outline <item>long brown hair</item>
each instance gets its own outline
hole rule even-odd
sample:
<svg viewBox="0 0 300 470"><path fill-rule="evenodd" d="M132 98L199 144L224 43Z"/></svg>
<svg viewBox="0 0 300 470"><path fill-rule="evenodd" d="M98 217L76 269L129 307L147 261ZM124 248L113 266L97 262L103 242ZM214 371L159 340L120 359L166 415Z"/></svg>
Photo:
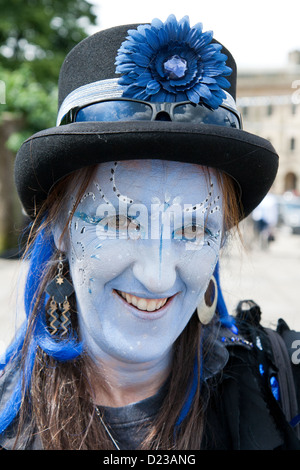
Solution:
<svg viewBox="0 0 300 470"><path fill-rule="evenodd" d="M39 435L44 449L71 450L87 449L100 450L115 449L95 410L92 387L89 379L93 365L85 353L70 362L59 362L38 347L33 369L30 388L23 400L20 412L19 431L20 436L25 422L30 421L35 433ZM174 345L173 364L169 380L169 388L160 410L140 448L145 449L170 449L195 450L201 447L204 423L204 405L200 390L200 371L198 370L199 383L189 412L182 424L174 442L174 427L187 393L194 365L195 355L201 356L201 324L194 314L190 321ZM33 243L41 228L51 231L51 225L59 217L68 185L76 175L68 176L58 183L41 209L40 214L48 213L48 219L41 224L41 218L37 217L30 235L29 244ZM216 173L223 192L224 227L226 232L230 227L237 226L240 215L240 209L238 205L235 184L229 176ZM55 275L57 253L48 265L36 296L35 304L21 355L26 358L31 333L35 323L39 305L46 285ZM96 168L90 167L77 173L81 182L73 209L74 213ZM63 231L67 231L73 213L71 213ZM77 328L76 315L74 315L73 328ZM73 299L73 308L76 312L76 303Z"/></svg>

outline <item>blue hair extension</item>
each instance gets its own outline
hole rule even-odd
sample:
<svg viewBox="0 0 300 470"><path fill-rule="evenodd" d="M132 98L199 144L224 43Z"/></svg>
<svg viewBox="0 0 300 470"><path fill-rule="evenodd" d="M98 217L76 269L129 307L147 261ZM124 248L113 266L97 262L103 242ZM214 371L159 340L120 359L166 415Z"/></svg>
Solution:
<svg viewBox="0 0 300 470"><path fill-rule="evenodd" d="M238 332L237 328L235 325L235 320L233 316L229 315L225 301L223 295L220 283L219 266L219 261L218 261L215 268L214 272L214 276L216 280L218 291L217 309L222 325L231 329L234 333Z"/></svg>
<svg viewBox="0 0 300 470"><path fill-rule="evenodd" d="M40 283L44 268L56 249L52 233L47 236L42 230L35 242L30 258L31 262L25 290L25 307L27 316L31 316L31 309L34 304L32 300L35 296ZM36 322L35 334L37 338L37 343L43 351L58 361L67 361L75 358L82 353L82 345L78 341L77 337L71 336L65 340L57 340L50 335L46 326L45 317L46 293L43 301L41 303Z"/></svg>
<svg viewBox="0 0 300 470"><path fill-rule="evenodd" d="M46 265L54 254L55 249L53 237L52 235L46 236L45 229L40 231L34 243L30 252L27 257L30 261L24 293L25 311L27 318L30 318L35 301L37 292L40 284L42 280L42 276Z"/></svg>
<svg viewBox="0 0 300 470"><path fill-rule="evenodd" d="M198 384L198 359L196 356L194 363L192 381L191 387L188 395L184 403L179 416L175 425L175 429L180 427L181 424L186 417L190 409L193 400L197 390Z"/></svg>
<svg viewBox="0 0 300 470"><path fill-rule="evenodd" d="M36 314L35 323L34 323L26 357L24 359L24 369L20 371L20 376L17 384L7 404L0 414L0 433L2 433L16 416L19 411L22 401L22 392L24 386L25 393L30 383L38 345L43 351L56 360L61 361L66 361L71 360L79 356L82 352L83 348L76 336L71 336L65 340L56 339L51 336L47 328L46 323L45 307L47 298L44 293ZM31 318L36 301L38 291L44 276L45 268L56 250L53 237L51 233L47 234L45 228L39 232L26 259L29 263L28 273L25 285L24 296L25 311L27 319L23 324L17 333L16 338L9 347L5 353L4 364L0 364L0 370L4 368L8 361L22 349L28 326L28 320Z"/></svg>
<svg viewBox="0 0 300 470"><path fill-rule="evenodd" d="M19 412L23 397L22 389L24 388L27 389L30 384L31 377L35 359L37 343L33 340L30 343L28 353L26 359L25 358L24 371L20 371L20 376L18 380L17 384L9 400L4 408L0 414L0 434L4 431L15 418Z"/></svg>
<svg viewBox="0 0 300 470"><path fill-rule="evenodd" d="M174 431L174 440L176 440L176 435L183 421L187 416L189 412L192 405L193 400L197 391L199 379L199 363L198 352L196 352L193 369L191 384L189 392L185 400L183 405L179 416L175 424ZM201 379L202 361L201 360L200 369L200 381Z"/></svg>
<svg viewBox="0 0 300 470"><path fill-rule="evenodd" d="M76 336L70 336L65 339L61 339L57 340L52 337L48 331L44 322L40 314L37 323L37 341L39 346L43 351L56 360L60 362L70 361L81 355L83 351L83 347L82 343L79 343Z"/></svg>

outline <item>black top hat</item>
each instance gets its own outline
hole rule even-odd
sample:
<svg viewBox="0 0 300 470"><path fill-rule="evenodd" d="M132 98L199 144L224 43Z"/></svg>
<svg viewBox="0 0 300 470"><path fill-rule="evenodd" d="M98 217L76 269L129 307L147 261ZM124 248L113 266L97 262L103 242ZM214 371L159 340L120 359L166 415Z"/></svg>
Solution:
<svg viewBox="0 0 300 470"><path fill-rule="evenodd" d="M210 32L203 33L200 23L191 28L186 17L179 22L172 15L164 24L158 20L154 20L151 25L126 25L98 32L79 43L67 56L61 70L59 81L59 109L57 126L37 133L24 142L17 155L15 165L15 180L20 199L28 215L33 217L52 188L61 178L75 170L94 164L114 160L145 159L159 159L195 163L219 169L233 177L240 189L241 217L246 216L259 204L269 190L276 176L278 165L278 157L272 145L267 140L244 131L240 127L235 103L236 85L236 67L232 55L213 38ZM171 120L120 120L112 116L102 121L94 104L102 100L125 99L131 100L121 104L130 109L133 100L150 102L164 112L160 115L171 115ZM188 106L182 105L175 118L174 105L190 102ZM195 109L196 117L190 118L187 109ZM78 118L80 108L89 111Z"/></svg>

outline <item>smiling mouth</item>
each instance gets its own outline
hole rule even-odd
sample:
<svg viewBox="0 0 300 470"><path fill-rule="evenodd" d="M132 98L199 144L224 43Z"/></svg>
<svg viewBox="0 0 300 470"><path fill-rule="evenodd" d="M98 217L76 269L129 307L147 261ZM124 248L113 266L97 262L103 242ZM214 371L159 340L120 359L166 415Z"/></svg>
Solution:
<svg viewBox="0 0 300 470"><path fill-rule="evenodd" d="M162 298L158 299L151 299L143 298L121 291L116 290L117 294L123 298L128 304L132 305L139 310L149 312L153 312L158 310L162 308L167 302L171 297Z"/></svg>

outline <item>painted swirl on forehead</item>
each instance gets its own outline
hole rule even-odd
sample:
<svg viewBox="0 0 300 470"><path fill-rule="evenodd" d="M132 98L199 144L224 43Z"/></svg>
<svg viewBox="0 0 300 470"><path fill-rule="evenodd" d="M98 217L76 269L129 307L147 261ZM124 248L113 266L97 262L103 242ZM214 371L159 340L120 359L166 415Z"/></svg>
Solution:
<svg viewBox="0 0 300 470"><path fill-rule="evenodd" d="M117 167L119 162L114 162L113 166L110 170L110 180L112 187L113 195L114 193L121 203L131 204L135 201L133 199L121 193L118 188L116 184L116 177L115 179ZM102 199L107 203L105 204L112 204L110 200L106 197L99 184L100 183L94 182L94 184L98 190L100 194Z"/></svg>
<svg viewBox="0 0 300 470"><path fill-rule="evenodd" d="M212 213L221 209L216 203L220 199L220 195L216 196L216 197L213 201L209 201L211 200L214 184L210 179L209 191L207 196L202 202L192 205L192 207L187 207L182 210L185 212L193 212L202 209L203 214L208 211ZM110 169L110 180L113 193L117 197L119 201L126 204L130 204L134 203L134 199L131 197L121 193L121 192L118 188L116 181L116 173L119 162L115 161ZM170 195L166 192L163 204L158 197L154 196L152 199L152 203L162 205L166 208L170 206ZM102 200L107 204L111 204L113 205L109 198L105 195L99 183L94 181L94 185L97 189L100 194ZM83 202L86 198L91 197L95 202L95 194L89 190L82 198L80 202ZM173 198L172 204L179 204L182 202L180 196L175 196L177 197Z"/></svg>
<svg viewBox="0 0 300 470"><path fill-rule="evenodd" d="M207 212L211 214L222 209L220 207L217 203L220 199L220 195L217 195L212 201L212 197L214 185L212 181L210 180L209 190L208 194L202 202L193 205L189 204L188 207L183 207L183 212L194 212L202 209L202 213L204 214ZM161 210L162 206L165 212L174 205L182 205L182 199L179 195L173 198L172 202L170 202L170 195L166 192L163 204L157 196L153 196L151 199L152 204L157 204Z"/></svg>

